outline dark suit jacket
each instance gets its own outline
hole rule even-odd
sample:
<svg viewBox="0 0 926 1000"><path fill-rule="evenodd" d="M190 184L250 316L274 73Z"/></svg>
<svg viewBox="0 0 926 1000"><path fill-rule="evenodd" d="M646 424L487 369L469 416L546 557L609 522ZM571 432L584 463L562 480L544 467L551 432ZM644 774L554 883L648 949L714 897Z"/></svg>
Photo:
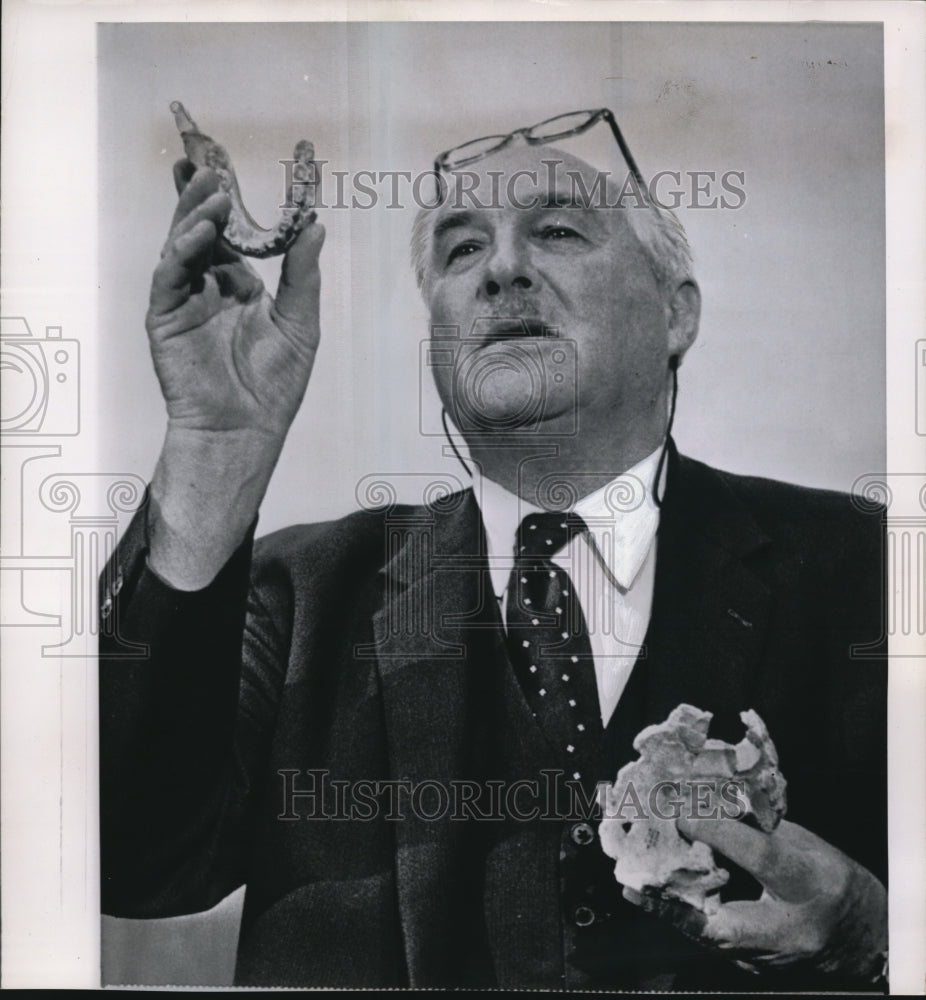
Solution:
<svg viewBox="0 0 926 1000"><path fill-rule="evenodd" d="M518 705L500 626L494 619L478 509L470 490L430 507L396 507L285 530L239 550L211 587L194 594L175 593L146 569L143 517L134 521L104 577L105 634L101 646L102 891L104 912L127 917L161 917L207 909L243 882L248 886L239 947L239 982L332 986L567 985L557 873L560 828L515 831L492 845L497 870L513 872L486 898L484 853L472 848L482 835L473 822L375 819L364 822L303 818L321 799L284 797L284 789L310 790L316 768L333 780L483 780L494 773L500 733L515 771L531 777L553 761L522 700L507 719L498 716L502 695ZM659 539L653 612L644 651L633 672L638 708L623 735L625 753L639 725L660 721L682 701L716 713L711 735L740 739L739 711L755 708L776 741L789 793L789 817L845 851L886 881L886 672L884 656L881 511L862 511L843 495L720 472L672 452ZM711 959L700 965L669 946L659 976L630 969L629 980L644 986L723 988L732 965ZM664 934L654 918L642 913L643 936ZM780 988L781 983L748 979L749 988Z"/></svg>

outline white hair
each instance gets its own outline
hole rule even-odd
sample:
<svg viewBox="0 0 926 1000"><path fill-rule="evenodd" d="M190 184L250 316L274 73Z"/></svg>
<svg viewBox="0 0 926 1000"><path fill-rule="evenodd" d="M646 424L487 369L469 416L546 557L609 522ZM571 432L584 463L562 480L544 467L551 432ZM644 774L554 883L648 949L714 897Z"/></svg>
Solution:
<svg viewBox="0 0 926 1000"><path fill-rule="evenodd" d="M694 280L693 265L693 256L685 229L675 212L651 202L648 207L632 206L627 211L631 227L644 250L658 282L663 291L670 294L682 283Z"/></svg>

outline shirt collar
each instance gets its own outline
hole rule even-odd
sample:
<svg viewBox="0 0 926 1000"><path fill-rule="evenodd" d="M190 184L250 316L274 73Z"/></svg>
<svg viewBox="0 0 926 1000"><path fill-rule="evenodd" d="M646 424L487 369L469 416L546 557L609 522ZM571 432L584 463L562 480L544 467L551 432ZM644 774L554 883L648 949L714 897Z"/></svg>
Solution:
<svg viewBox="0 0 926 1000"><path fill-rule="evenodd" d="M570 509L584 519L594 546L611 575L622 588L629 589L643 566L658 528L659 508L652 497L652 486L662 449L661 445L655 451L597 490L575 503ZM473 489L486 531L490 567L494 560L511 558L517 529L524 516L540 511L480 473L479 465L473 462ZM665 468L663 468L660 490L664 488Z"/></svg>

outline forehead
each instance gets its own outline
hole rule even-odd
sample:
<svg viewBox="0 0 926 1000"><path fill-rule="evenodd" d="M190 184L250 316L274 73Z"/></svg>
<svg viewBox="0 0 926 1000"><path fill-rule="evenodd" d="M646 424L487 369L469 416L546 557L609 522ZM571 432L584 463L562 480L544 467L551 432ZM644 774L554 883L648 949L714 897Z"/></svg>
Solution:
<svg viewBox="0 0 926 1000"><path fill-rule="evenodd" d="M610 201L614 182L608 173L600 171L587 162L556 147L519 145L492 154L470 165L443 175L446 184L445 197L435 212L435 225L442 216L461 211L520 211L557 204L596 209Z"/></svg>

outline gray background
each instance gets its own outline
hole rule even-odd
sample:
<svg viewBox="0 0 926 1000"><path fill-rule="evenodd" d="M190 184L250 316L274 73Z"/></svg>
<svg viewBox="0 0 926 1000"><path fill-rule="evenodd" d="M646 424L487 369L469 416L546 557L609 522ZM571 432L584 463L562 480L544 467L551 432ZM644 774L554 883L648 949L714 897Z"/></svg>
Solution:
<svg viewBox="0 0 926 1000"><path fill-rule="evenodd" d="M276 163L305 135L334 170L427 170L437 152L474 136L510 130L577 107L612 107L645 176L664 170L744 171L746 202L740 210L682 208L704 301L700 338L683 365L675 436L682 450L722 468L845 490L861 475L885 468L884 249L884 149L881 26L825 24L394 24L100 25L99 47L101 409L105 415L104 467L149 476L164 432L163 406L149 361L143 326L148 286L175 202L169 168L182 149L167 107L176 98L232 155L250 213L269 224L281 197L282 172ZM412 211L385 208L385 200L373 209L323 212L328 235L323 255L322 344L309 392L262 510L260 530L341 515L356 506L357 483L371 472L393 477L402 500L420 500L422 475L460 472L442 453L441 439L420 434L419 401L432 428L436 398L419 368L419 343L427 335L427 318L406 261ZM104 982L221 983L230 980L240 892L214 914L163 922L104 921ZM278 264L258 265L273 289Z"/></svg>

